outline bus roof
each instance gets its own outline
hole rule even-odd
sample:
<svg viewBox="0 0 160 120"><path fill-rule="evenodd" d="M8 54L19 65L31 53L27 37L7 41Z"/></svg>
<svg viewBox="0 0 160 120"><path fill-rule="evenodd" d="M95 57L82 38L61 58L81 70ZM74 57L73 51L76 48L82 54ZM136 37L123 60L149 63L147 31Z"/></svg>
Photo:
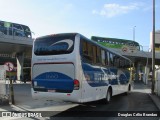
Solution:
<svg viewBox="0 0 160 120"><path fill-rule="evenodd" d="M80 34L78 33L58 33L56 34L51 34L38 37L35 39L40 39L49 37L54 36L69 35L71 35L75 36L76 34Z"/></svg>
<svg viewBox="0 0 160 120"><path fill-rule="evenodd" d="M86 37L79 33L60 33L56 34L53 34L42 36L35 39L40 39L49 37L53 36L66 35L74 35L72 36L80 35L80 36L85 38L88 42L95 44L97 46L101 47L101 48L110 52L123 58L129 60L127 61L133 62L128 58L126 57L121 55L121 54L116 53L116 52L109 49L104 46L97 43L97 42L90 39Z"/></svg>

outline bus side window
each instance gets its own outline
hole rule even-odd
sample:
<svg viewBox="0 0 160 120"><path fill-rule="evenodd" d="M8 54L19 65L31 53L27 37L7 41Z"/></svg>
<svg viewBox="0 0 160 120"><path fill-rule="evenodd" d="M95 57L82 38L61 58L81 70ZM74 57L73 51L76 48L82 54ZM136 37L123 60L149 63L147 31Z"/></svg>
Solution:
<svg viewBox="0 0 160 120"><path fill-rule="evenodd" d="M123 68L125 64L125 60L122 58L122 60L121 58L119 62L120 68Z"/></svg>
<svg viewBox="0 0 160 120"><path fill-rule="evenodd" d="M87 48L87 43L84 41L82 41L82 49L83 53L85 53Z"/></svg>
<svg viewBox="0 0 160 120"><path fill-rule="evenodd" d="M96 64L96 46L93 45L92 47L93 49L93 63Z"/></svg>
<svg viewBox="0 0 160 120"><path fill-rule="evenodd" d="M91 61L92 64L93 62L93 51L92 46L94 46L90 43L89 42L87 47L88 49L88 55Z"/></svg>
<svg viewBox="0 0 160 120"><path fill-rule="evenodd" d="M131 66L129 62L130 61L125 60L125 68L130 68Z"/></svg>
<svg viewBox="0 0 160 120"><path fill-rule="evenodd" d="M101 62L104 67L106 65L105 61L106 57L105 51L103 50L101 50Z"/></svg>
<svg viewBox="0 0 160 120"><path fill-rule="evenodd" d="M113 58L113 65L116 66L117 66L117 57L115 55Z"/></svg>
<svg viewBox="0 0 160 120"><path fill-rule="evenodd" d="M107 66L108 64L109 66L109 52L105 52L106 57L105 61Z"/></svg>
<svg viewBox="0 0 160 120"><path fill-rule="evenodd" d="M109 54L110 62L110 66L113 66L113 54L111 53Z"/></svg>
<svg viewBox="0 0 160 120"><path fill-rule="evenodd" d="M115 55L113 59L114 59L114 66L119 67L119 61L120 57Z"/></svg>
<svg viewBox="0 0 160 120"><path fill-rule="evenodd" d="M91 49L91 45L87 42L83 41L82 44L82 60L87 63L92 63L92 51L89 49Z"/></svg>
<svg viewBox="0 0 160 120"><path fill-rule="evenodd" d="M99 47L97 47L96 54L96 63L101 64L101 51Z"/></svg>

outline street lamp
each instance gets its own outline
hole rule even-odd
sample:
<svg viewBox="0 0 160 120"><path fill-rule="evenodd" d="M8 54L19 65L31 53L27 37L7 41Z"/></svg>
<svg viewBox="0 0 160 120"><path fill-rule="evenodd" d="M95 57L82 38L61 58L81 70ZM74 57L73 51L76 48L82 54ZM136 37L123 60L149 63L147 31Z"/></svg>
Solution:
<svg viewBox="0 0 160 120"><path fill-rule="evenodd" d="M133 29L133 41L135 41L135 30L136 26L134 26Z"/></svg>

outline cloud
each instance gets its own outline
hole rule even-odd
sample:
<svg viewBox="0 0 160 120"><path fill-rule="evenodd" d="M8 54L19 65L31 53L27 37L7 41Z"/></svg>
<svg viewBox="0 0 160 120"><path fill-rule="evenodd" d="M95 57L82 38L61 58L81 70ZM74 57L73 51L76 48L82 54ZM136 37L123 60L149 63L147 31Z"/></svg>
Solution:
<svg viewBox="0 0 160 120"><path fill-rule="evenodd" d="M103 8L100 10L93 10L92 12L93 14L97 14L103 16L105 16L109 18L114 17L118 15L126 14L134 10L137 10L143 5L139 3L134 3L127 5L122 5L114 3L111 4L104 4Z"/></svg>

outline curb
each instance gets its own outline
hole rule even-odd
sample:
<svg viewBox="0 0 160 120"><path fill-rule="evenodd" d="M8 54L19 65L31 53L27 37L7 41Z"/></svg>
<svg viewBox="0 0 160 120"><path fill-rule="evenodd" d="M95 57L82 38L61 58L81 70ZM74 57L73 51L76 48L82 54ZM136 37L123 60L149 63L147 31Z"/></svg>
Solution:
<svg viewBox="0 0 160 120"><path fill-rule="evenodd" d="M0 106L5 106L9 105L9 99L4 98L0 98Z"/></svg>
<svg viewBox="0 0 160 120"><path fill-rule="evenodd" d="M9 105L9 96L5 95L1 95L0 93L0 106L4 106Z"/></svg>
<svg viewBox="0 0 160 120"><path fill-rule="evenodd" d="M158 96L156 95L148 94L158 109L160 112L160 100Z"/></svg>

